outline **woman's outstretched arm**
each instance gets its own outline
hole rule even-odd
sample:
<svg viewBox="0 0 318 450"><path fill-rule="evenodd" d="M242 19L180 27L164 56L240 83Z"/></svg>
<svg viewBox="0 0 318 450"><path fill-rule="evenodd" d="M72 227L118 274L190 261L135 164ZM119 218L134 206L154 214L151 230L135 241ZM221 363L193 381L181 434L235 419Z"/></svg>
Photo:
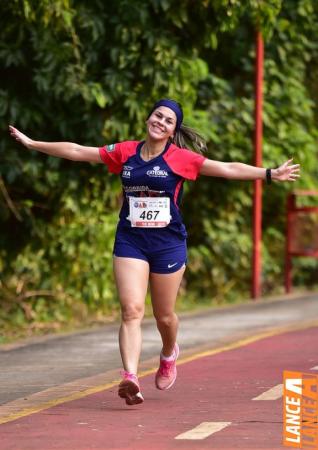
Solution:
<svg viewBox="0 0 318 450"><path fill-rule="evenodd" d="M206 159L202 165L200 172L201 175L220 177L237 180L249 180L266 179L266 169L237 162L223 162ZM271 179L279 181L296 181L299 176L299 172L300 168L299 164L292 164L292 159L290 159L277 168L271 170Z"/></svg>
<svg viewBox="0 0 318 450"><path fill-rule="evenodd" d="M49 155L74 161L80 161L98 163L102 163L99 153L99 147L89 147L70 142L48 142L36 141L31 139L16 128L10 125L9 128L11 136L27 148L41 152Z"/></svg>

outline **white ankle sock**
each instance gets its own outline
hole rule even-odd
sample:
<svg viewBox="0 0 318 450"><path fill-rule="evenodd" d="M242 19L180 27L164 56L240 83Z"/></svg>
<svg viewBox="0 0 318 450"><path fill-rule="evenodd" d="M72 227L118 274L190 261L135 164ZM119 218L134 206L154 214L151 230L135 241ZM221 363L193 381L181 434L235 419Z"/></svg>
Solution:
<svg viewBox="0 0 318 450"><path fill-rule="evenodd" d="M172 355L167 357L166 355L165 357L161 351L161 359L167 361L173 361L175 358L175 351L173 351Z"/></svg>

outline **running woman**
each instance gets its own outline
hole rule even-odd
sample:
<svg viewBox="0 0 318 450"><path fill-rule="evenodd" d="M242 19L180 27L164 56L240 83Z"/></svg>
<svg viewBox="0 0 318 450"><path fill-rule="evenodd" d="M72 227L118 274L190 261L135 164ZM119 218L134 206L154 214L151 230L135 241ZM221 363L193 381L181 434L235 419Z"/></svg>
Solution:
<svg viewBox="0 0 318 450"><path fill-rule="evenodd" d="M141 331L141 324L144 314L145 299L149 282L153 311L162 342L159 366L155 379L156 388L163 390L170 389L177 377L176 361L180 352L177 342L178 318L174 311L176 299L187 261L186 232L179 210L184 180L194 180L200 175L239 180L262 180L295 181L299 176L299 165L289 160L276 169L267 169L236 162L221 162L205 158L202 154L185 148L188 141L195 150L204 148L205 144L198 134L183 125L183 112L180 104L170 99L163 99L155 103L146 121L146 136L144 141L127 141L100 147L90 147L68 142L48 142L34 141L12 126L9 127L11 135L24 146L50 155L75 161L84 161L105 164L110 172L119 175L122 181L123 199L114 245L113 258L114 275L121 305L121 324L119 332L119 345L123 365L122 380L119 386L118 394L130 405L142 403L143 399L137 374L142 342Z"/></svg>

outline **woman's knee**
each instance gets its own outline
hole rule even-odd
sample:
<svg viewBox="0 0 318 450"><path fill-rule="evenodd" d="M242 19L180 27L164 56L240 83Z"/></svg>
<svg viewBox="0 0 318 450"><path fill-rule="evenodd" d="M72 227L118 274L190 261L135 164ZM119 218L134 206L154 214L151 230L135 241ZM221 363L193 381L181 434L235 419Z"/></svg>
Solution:
<svg viewBox="0 0 318 450"><path fill-rule="evenodd" d="M132 304L126 304L121 306L121 314L122 320L123 322L127 322L135 320L142 320L142 319L144 315L144 305Z"/></svg>
<svg viewBox="0 0 318 450"><path fill-rule="evenodd" d="M172 313L166 314L156 314L155 317L157 324L162 326L169 327L174 326L178 321L177 315L173 312Z"/></svg>

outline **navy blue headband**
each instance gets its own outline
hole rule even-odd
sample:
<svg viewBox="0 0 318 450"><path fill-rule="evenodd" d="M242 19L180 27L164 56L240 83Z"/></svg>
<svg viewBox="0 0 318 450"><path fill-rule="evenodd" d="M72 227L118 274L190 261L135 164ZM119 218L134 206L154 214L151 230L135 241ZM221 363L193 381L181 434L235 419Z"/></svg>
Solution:
<svg viewBox="0 0 318 450"><path fill-rule="evenodd" d="M177 120L176 125L176 131L180 130L183 119L183 113L181 105L179 105L176 101L169 99L161 99L155 103L148 117L148 119L153 112L153 111L161 106L167 107L168 108L172 110L176 115Z"/></svg>

